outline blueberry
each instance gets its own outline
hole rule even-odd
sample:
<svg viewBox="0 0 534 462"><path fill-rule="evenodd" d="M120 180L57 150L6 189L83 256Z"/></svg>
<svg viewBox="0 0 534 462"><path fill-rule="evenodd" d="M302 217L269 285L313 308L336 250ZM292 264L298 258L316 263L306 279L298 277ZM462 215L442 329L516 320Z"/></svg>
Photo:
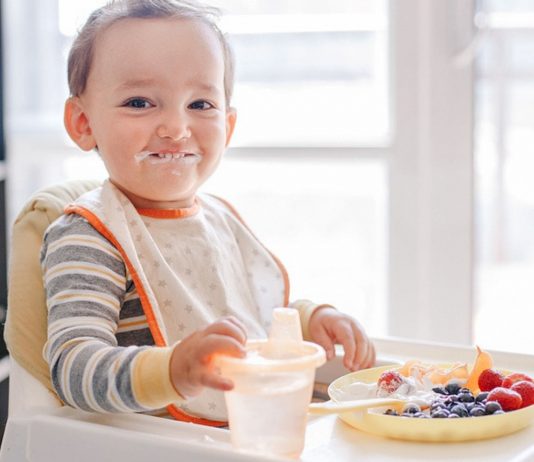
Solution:
<svg viewBox="0 0 534 462"><path fill-rule="evenodd" d="M460 418L460 416L459 415L454 413L450 413L448 417L449 418Z"/></svg>
<svg viewBox="0 0 534 462"><path fill-rule="evenodd" d="M417 418L426 418L426 414L425 414L422 412L418 412L412 415L414 416L412 417Z"/></svg>
<svg viewBox="0 0 534 462"><path fill-rule="evenodd" d="M455 414L459 416L460 417L467 417L469 414L468 410L462 405L458 404L459 405L455 405L451 410L451 414Z"/></svg>
<svg viewBox="0 0 534 462"><path fill-rule="evenodd" d="M468 402L470 403L465 403L465 408L468 410L466 411L471 411L475 406L476 404L473 402Z"/></svg>
<svg viewBox="0 0 534 462"><path fill-rule="evenodd" d="M459 389L458 393L465 393L472 394L471 390L468 388L463 387Z"/></svg>
<svg viewBox="0 0 534 462"><path fill-rule="evenodd" d="M431 413L431 417L434 418L448 418L450 414L447 410L443 409L441 409L433 413Z"/></svg>
<svg viewBox="0 0 534 462"><path fill-rule="evenodd" d="M446 406L445 402L447 398L444 399L444 398L440 396L433 399L430 406L433 407L444 407Z"/></svg>
<svg viewBox="0 0 534 462"><path fill-rule="evenodd" d="M488 392L482 392L478 394L475 401L478 403L484 402L486 401L489 394Z"/></svg>
<svg viewBox="0 0 534 462"><path fill-rule="evenodd" d="M449 395L444 402L447 405L449 405L457 403L459 399L457 395Z"/></svg>
<svg viewBox="0 0 534 462"><path fill-rule="evenodd" d="M475 417L483 416L486 415L486 411L485 411L484 407L478 406L476 406L472 408L470 412L470 416Z"/></svg>
<svg viewBox="0 0 534 462"><path fill-rule="evenodd" d="M502 407L501 406L498 402L494 401L488 401L485 406L485 410L486 414L494 414L497 412L502 411Z"/></svg>
<svg viewBox="0 0 534 462"><path fill-rule="evenodd" d="M445 408L445 409L450 412L452 409L453 408L458 404L456 403L452 403Z"/></svg>
<svg viewBox="0 0 534 462"><path fill-rule="evenodd" d="M404 408L403 411L403 413L407 413L414 414L420 412L421 412L421 408L415 403L407 403Z"/></svg>
<svg viewBox="0 0 534 462"><path fill-rule="evenodd" d="M446 392L451 395L457 395L461 388L459 384L455 382L450 382L445 387Z"/></svg>
<svg viewBox="0 0 534 462"><path fill-rule="evenodd" d="M498 410L494 412L493 415L503 414L506 413L502 410Z"/></svg>
<svg viewBox="0 0 534 462"><path fill-rule="evenodd" d="M458 396L458 401L466 403L469 402L474 402L475 400L474 396L470 393L460 393Z"/></svg>
<svg viewBox="0 0 534 462"><path fill-rule="evenodd" d="M446 412L450 412L450 410L448 408L444 407L437 407L439 408L430 409L430 413L431 415L437 412L445 411Z"/></svg>
<svg viewBox="0 0 534 462"><path fill-rule="evenodd" d="M432 391L436 393L441 395L445 395L449 394L445 388L441 386L437 386L437 387L432 388Z"/></svg>

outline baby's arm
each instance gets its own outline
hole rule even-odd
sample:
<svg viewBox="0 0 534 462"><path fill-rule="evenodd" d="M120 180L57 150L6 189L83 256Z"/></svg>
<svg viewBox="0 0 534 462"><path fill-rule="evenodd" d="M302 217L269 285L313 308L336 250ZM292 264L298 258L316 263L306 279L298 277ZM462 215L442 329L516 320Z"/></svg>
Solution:
<svg viewBox="0 0 534 462"><path fill-rule="evenodd" d="M168 372L171 348L144 347L118 347L115 335L117 328L121 303L125 293L126 275L124 264L116 249L84 220L77 216L67 216L54 224L46 235L41 258L49 312L48 321L48 339L44 351L45 359L49 362L52 383L60 398L69 405L89 411L104 412L134 412L157 408L181 398L172 387ZM151 381L146 382L146 376L156 372ZM151 385L151 391L146 390L147 383Z"/></svg>

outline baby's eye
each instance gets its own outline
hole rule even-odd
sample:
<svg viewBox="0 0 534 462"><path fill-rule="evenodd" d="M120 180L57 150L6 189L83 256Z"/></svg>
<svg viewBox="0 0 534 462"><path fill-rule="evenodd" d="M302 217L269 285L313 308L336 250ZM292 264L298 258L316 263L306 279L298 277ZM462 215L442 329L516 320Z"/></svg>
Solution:
<svg viewBox="0 0 534 462"><path fill-rule="evenodd" d="M189 108L195 110L200 110L202 111L214 108L212 104L207 101L203 100L198 100L196 101L195 101L189 105Z"/></svg>
<svg viewBox="0 0 534 462"><path fill-rule="evenodd" d="M124 106L136 109L147 109L153 106L152 105L148 100L147 100L143 98L131 98L124 103Z"/></svg>

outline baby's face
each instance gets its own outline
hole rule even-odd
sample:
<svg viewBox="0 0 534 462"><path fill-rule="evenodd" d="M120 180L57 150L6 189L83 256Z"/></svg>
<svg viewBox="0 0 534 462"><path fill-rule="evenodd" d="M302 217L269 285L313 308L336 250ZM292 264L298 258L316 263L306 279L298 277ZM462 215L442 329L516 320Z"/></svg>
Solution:
<svg viewBox="0 0 534 462"><path fill-rule="evenodd" d="M226 107L224 87L224 64L222 47L213 31L206 25L197 21L178 19L128 19L117 22L99 36L95 44L95 52L86 90L78 100L85 114L92 138L107 168L111 181L123 191L138 208L174 208L191 206L197 189L215 170L229 140L235 121L235 113Z"/></svg>

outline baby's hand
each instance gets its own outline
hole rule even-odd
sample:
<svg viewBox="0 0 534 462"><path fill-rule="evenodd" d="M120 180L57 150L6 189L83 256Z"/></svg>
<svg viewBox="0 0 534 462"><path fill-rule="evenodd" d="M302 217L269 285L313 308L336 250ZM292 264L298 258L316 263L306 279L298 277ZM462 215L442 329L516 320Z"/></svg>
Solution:
<svg viewBox="0 0 534 462"><path fill-rule="evenodd" d="M343 363L346 368L352 371L373 366L375 361L375 350L373 345L366 335L364 330L355 319L338 311L332 307L323 307L316 310L311 317L309 323L309 330L311 339L320 345L326 350L327 358L329 360L333 358L335 354L334 344L338 343L343 345L345 353Z"/></svg>
<svg viewBox="0 0 534 462"><path fill-rule="evenodd" d="M233 383L229 380L222 377L215 372L212 360L214 354L224 354L237 357L244 357L246 353L244 347L246 340L246 333L245 328L240 321L231 316L219 320L202 330L195 332L184 339L173 348L170 364L171 379L176 390L184 397L193 397L199 394L203 387L209 387L225 391L233 388Z"/></svg>

